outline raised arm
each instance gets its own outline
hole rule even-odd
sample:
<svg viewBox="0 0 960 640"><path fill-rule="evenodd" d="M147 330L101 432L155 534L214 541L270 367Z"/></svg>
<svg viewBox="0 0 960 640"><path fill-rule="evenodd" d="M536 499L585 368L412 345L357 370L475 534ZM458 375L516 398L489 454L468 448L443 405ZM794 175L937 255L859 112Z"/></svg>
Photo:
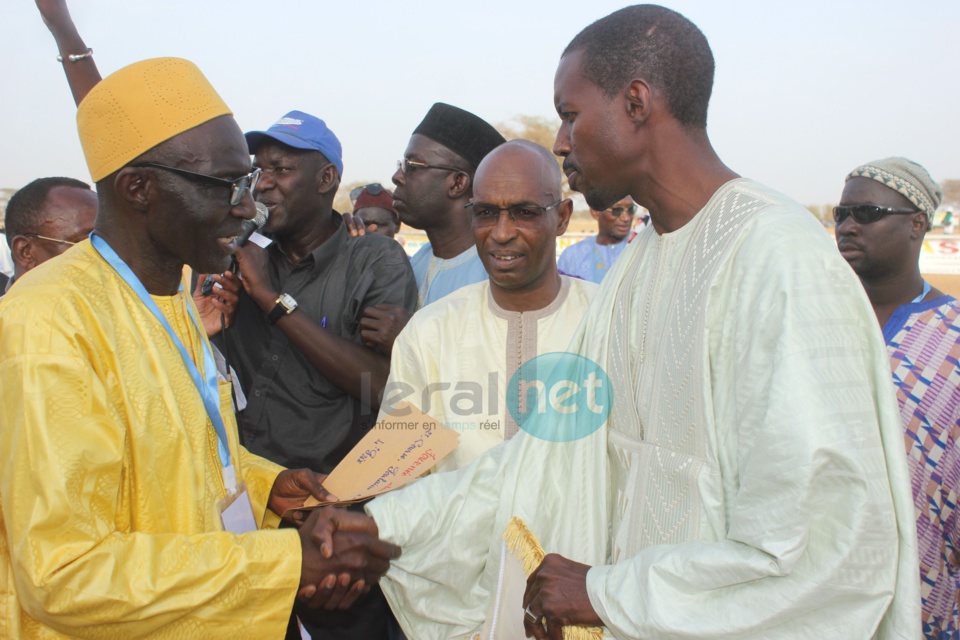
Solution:
<svg viewBox="0 0 960 640"><path fill-rule="evenodd" d="M87 54L88 48L79 34L69 12L65 0L35 0L42 19L54 37L68 82L76 104L80 103L87 94L102 78L91 55L86 55L78 60L76 56ZM75 55L74 62L69 58Z"/></svg>

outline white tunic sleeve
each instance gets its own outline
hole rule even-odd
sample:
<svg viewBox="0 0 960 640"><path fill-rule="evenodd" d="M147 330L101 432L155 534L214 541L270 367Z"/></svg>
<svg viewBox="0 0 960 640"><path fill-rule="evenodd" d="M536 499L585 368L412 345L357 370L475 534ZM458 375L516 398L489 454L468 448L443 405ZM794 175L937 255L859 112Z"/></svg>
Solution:
<svg viewBox="0 0 960 640"><path fill-rule="evenodd" d="M820 244L796 246L788 233L757 233L749 237L712 287L706 303L708 342L704 384L713 413L712 440L720 478L717 491L705 490L722 515L718 537L642 548L634 557L590 569L587 589L593 606L616 638L913 638L919 631L919 593L916 586L915 554L903 447L886 357L872 310L846 264Z"/></svg>

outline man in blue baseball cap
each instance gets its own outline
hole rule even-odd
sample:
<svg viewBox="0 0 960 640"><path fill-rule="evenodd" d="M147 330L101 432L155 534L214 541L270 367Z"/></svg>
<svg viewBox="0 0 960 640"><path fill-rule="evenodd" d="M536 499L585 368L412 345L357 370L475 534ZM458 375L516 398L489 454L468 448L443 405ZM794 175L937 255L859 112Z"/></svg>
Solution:
<svg viewBox="0 0 960 640"><path fill-rule="evenodd" d="M351 237L333 203L343 169L341 143L323 120L301 111L291 111L265 130L245 133L248 148L262 174L254 195L270 212L263 231L274 243L264 249L251 242L236 252L244 289L232 325L215 339L237 372L248 405L238 415L239 434L247 449L275 462L329 473L372 425L378 412L368 405L380 396L389 371L389 355L362 344L359 324L364 309L379 304L399 305L412 313L417 301L416 283L408 258L399 244L379 234ZM386 639L390 612L378 586L348 611L318 612L297 609L297 616L314 638Z"/></svg>
<svg viewBox="0 0 960 640"><path fill-rule="evenodd" d="M267 138L272 139L294 149L319 152L336 167L339 174L343 172L341 144L335 135L327 126L323 120L300 111L294 110L282 117L266 131L252 131L245 134L251 153Z"/></svg>

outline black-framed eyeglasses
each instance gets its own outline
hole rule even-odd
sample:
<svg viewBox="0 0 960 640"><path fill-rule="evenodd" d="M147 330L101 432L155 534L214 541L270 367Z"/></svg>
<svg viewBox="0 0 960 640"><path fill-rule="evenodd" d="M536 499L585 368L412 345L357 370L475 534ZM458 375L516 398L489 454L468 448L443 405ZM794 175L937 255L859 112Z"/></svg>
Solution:
<svg viewBox="0 0 960 640"><path fill-rule="evenodd" d="M411 170L426 169L435 169L458 172L464 171L463 169L451 166L430 164L409 160L405 158L397 162L398 169L405 175L408 174Z"/></svg>
<svg viewBox="0 0 960 640"><path fill-rule="evenodd" d="M75 246L76 242L60 239L53 238L33 233L25 233L21 236L27 237L31 237L52 242L69 246Z"/></svg>
<svg viewBox="0 0 960 640"><path fill-rule="evenodd" d="M636 214L638 208L636 204L632 204L627 207L613 207L608 210L614 218L620 218L625 212L628 216L632 216Z"/></svg>
<svg viewBox="0 0 960 640"><path fill-rule="evenodd" d="M864 204L858 205L842 205L834 207L833 212L834 221L838 225L842 224L847 218L852 216L855 221L860 224L870 224L878 221L888 215L907 215L919 213L921 211L905 208L901 208L881 207L876 205Z"/></svg>
<svg viewBox="0 0 960 640"><path fill-rule="evenodd" d="M366 185L357 187L351 190L349 196L352 201L356 201L365 190L370 196L377 196L387 191L380 183L372 183Z"/></svg>
<svg viewBox="0 0 960 640"><path fill-rule="evenodd" d="M464 208L472 208L474 226L481 227L496 225L499 221L501 211L507 211L511 221L519 227L531 228L538 225L543 215L549 210L561 204L564 200L562 199L544 207L530 204L519 204L508 207L499 207L495 205L479 202L467 203Z"/></svg>
<svg viewBox="0 0 960 640"><path fill-rule="evenodd" d="M241 203L245 194L249 191L253 194L262 172L260 168L256 168L248 174L232 180L211 176L152 162L145 162L133 166L154 168L166 170L191 180L220 185L231 188L230 206L236 206Z"/></svg>

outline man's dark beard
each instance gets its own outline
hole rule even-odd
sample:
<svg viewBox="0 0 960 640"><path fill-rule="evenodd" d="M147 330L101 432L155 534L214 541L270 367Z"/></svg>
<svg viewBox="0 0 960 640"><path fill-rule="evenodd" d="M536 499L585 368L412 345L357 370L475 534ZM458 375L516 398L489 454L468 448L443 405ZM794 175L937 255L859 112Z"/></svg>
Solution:
<svg viewBox="0 0 960 640"><path fill-rule="evenodd" d="M594 187L583 193L583 195L589 207L595 211L606 211L629 194L616 192L609 189L598 187Z"/></svg>

